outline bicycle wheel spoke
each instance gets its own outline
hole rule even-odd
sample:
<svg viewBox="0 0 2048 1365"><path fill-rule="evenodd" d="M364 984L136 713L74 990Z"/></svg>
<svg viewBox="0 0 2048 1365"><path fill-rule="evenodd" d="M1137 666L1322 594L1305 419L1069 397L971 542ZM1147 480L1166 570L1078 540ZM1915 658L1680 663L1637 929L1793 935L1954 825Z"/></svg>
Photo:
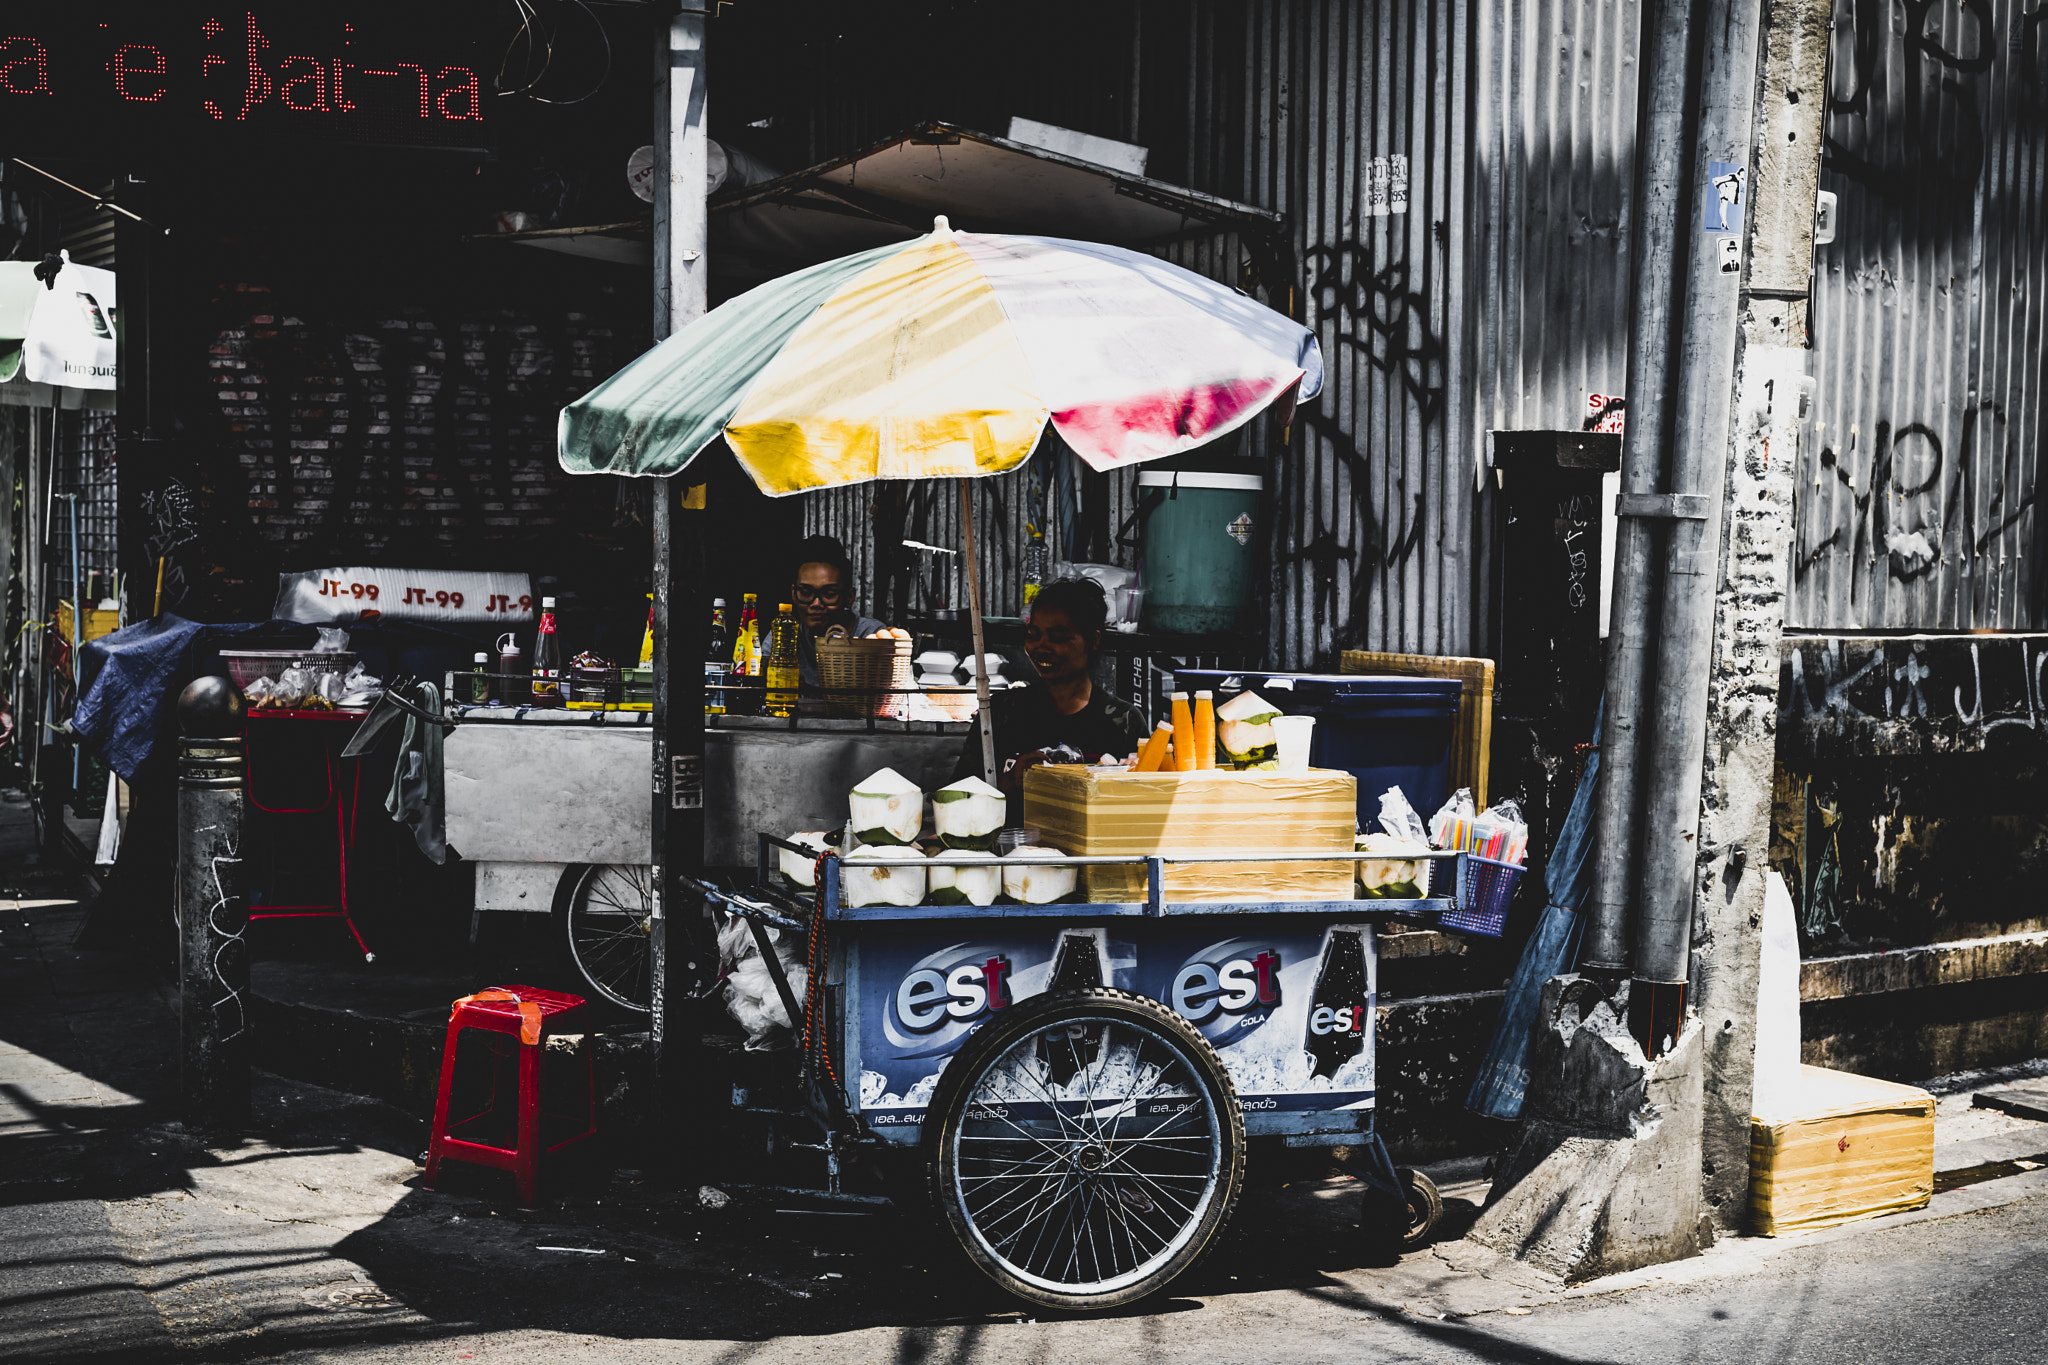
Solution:
<svg viewBox="0 0 2048 1365"><path fill-rule="evenodd" d="M1056 1292L1093 1293L1129 1286L1161 1272L1213 1216L1213 1195L1223 1171L1224 1138L1218 1129L1218 1094L1185 1045L1133 1018L1080 1015L1030 1031L988 1057L966 1087L975 1116L946 1139L953 1203L980 1245L1010 1272ZM1000 1110L1019 1102L994 1100L997 1093L1028 1098L1029 1119ZM1169 1111L1155 1119L1144 1110L1161 1100Z"/></svg>

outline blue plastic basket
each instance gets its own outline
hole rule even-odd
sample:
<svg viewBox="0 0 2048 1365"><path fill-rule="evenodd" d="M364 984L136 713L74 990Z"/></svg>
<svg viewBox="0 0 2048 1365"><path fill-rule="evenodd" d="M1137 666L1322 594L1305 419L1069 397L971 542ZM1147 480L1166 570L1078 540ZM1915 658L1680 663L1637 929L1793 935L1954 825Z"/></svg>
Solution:
<svg viewBox="0 0 2048 1365"><path fill-rule="evenodd" d="M1509 907L1524 868L1520 865L1464 852L1457 860L1457 909L1439 913L1438 922L1441 927L1475 935L1498 938L1502 936Z"/></svg>

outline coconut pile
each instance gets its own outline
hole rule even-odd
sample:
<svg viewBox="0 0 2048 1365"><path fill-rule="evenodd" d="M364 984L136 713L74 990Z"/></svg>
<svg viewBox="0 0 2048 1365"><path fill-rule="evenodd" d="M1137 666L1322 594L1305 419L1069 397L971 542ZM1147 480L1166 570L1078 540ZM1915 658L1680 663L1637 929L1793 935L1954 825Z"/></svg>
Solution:
<svg viewBox="0 0 2048 1365"><path fill-rule="evenodd" d="M1008 814L1004 793L976 776L961 779L930 794L931 837L924 837L926 802L924 791L897 771L885 767L861 780L847 795L852 847L842 854L841 879L845 901L850 907L939 905L1048 904L1072 898L1079 882L1076 868L1043 865L1064 855L1055 848L1026 845L1001 858L995 848ZM790 885L806 893L815 890L815 860L779 849L779 868ZM788 841L814 853L827 847L827 835L820 831L798 831ZM969 863L962 866L930 866L932 857Z"/></svg>

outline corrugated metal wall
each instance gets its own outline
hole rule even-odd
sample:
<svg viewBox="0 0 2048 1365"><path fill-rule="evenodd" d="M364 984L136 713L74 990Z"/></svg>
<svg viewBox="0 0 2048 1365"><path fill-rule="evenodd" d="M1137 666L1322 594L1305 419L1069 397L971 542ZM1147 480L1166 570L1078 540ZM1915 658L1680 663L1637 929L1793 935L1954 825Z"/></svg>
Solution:
<svg viewBox="0 0 2048 1365"><path fill-rule="evenodd" d="M1819 425L1816 463L1799 478L1792 625L1828 629L2007 629L2048 625L2047 536L2038 507L2048 295L2048 29L2040 5L1984 0L1837 0L1823 189L1839 195L1837 240L1818 249L1814 322Z"/></svg>
<svg viewBox="0 0 2048 1365"><path fill-rule="evenodd" d="M1576 430L1588 425L1588 396L1625 394L1630 287L1628 237L1638 95L1635 81L1641 5L1604 0L1484 0L1473 35L1475 82L1472 147L1474 266L1469 302L1475 347L1473 457L1480 460L1489 430Z"/></svg>
<svg viewBox="0 0 2048 1365"><path fill-rule="evenodd" d="M1269 3L1200 11L1203 63L1190 65L1189 88L1241 89L1242 178L1212 188L1288 215L1306 319L1318 332L1328 377L1322 398L1300 411L1289 447L1266 438L1274 532L1273 655L1281 665L1333 668L1344 647L1460 655L1483 643L1486 526L1466 460L1465 346L1458 326L1469 228L1465 179L1469 9L1463 3ZM1199 186L1211 166L1222 172L1232 131L1224 119L1191 107L1193 130L1210 132L1212 155L1189 158ZM1286 306L1269 279L1267 300Z"/></svg>
<svg viewBox="0 0 2048 1365"><path fill-rule="evenodd" d="M1321 399L1301 411L1287 440L1269 420L1247 432L1245 451L1267 460L1271 504L1271 657L1278 666L1332 667L1344 647L1461 654L1485 648L1487 526L1471 472L1471 410L1463 386L1471 352L1463 284L1470 239L1466 112L1472 14L1464 4L1432 0L1364 4L1322 0L1140 4L1096 32L1136 53L1125 100L1102 103L1098 127L1075 118L1084 131L1137 139L1153 149L1152 175L1286 213L1291 228L1291 270L1246 270L1250 254L1230 236L1176 244L1162 253L1210 277L1251 287L1273 306L1297 312L1318 330L1329 378ZM864 557L873 488L813 498L807 524L840 535ZM1014 602L1016 541L987 546L990 602ZM1021 475L985 484L1020 534ZM951 504L923 508L930 542L944 545ZM1112 526L1120 524L1129 498L1127 473L1106 494ZM835 123L850 129L865 122L828 99Z"/></svg>

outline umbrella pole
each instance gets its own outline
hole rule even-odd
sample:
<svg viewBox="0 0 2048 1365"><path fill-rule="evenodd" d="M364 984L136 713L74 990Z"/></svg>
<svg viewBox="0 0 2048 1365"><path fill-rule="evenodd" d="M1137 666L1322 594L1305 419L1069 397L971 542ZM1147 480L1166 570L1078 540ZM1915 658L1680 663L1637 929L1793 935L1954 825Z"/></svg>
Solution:
<svg viewBox="0 0 2048 1365"><path fill-rule="evenodd" d="M985 781L996 786L997 778L992 720L989 709L989 692L984 659L986 651L978 557L976 547L972 498L969 480L962 478L957 481L968 584L977 704L977 723L980 731Z"/></svg>

